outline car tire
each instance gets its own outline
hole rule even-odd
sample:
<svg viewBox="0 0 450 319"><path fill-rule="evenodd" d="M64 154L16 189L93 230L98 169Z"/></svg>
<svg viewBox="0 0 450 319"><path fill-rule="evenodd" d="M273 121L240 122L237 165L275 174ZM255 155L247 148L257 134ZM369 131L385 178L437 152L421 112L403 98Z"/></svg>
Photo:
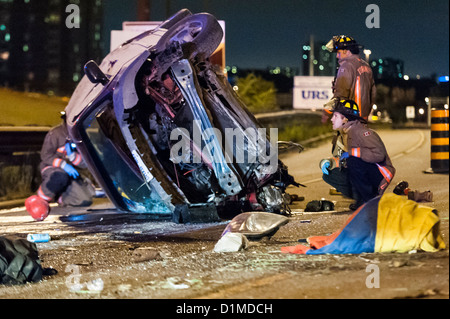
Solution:
<svg viewBox="0 0 450 319"><path fill-rule="evenodd" d="M157 46L162 50L164 50L174 42L179 42L181 45L186 58L190 59L195 57L198 55L202 55L206 58L210 56L220 44L223 36L223 31L220 25L214 16L206 13L200 13L186 17L171 27L160 39Z"/></svg>

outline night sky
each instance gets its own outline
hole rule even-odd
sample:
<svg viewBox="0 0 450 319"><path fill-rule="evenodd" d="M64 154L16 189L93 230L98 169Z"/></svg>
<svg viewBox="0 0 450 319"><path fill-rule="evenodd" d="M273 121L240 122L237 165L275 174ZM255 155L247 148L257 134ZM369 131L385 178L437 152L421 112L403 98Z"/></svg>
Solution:
<svg viewBox="0 0 450 319"><path fill-rule="evenodd" d="M403 60L406 74L413 78L418 74L422 77L428 77L432 74L440 76L449 74L449 0L371 0L367 1L305 0L150 0L151 5L150 20L161 21L182 8L187 8L193 13L208 12L226 23L226 65L235 65L241 68L253 68L264 69L269 66L285 66L302 68L301 52L303 44L308 41L311 34L318 40L326 42L334 35L346 34L355 38L359 44L372 51L370 58L391 58ZM136 1L105 0L105 47L109 48L109 30L121 30L122 21L136 21ZM380 12L380 28L366 28L366 19L370 13L366 13L366 6L372 3L378 5Z"/></svg>

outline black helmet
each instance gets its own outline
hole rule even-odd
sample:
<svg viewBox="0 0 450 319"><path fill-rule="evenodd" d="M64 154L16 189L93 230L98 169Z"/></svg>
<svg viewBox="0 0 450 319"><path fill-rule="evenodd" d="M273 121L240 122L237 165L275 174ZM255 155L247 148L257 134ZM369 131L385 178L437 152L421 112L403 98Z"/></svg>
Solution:
<svg viewBox="0 0 450 319"><path fill-rule="evenodd" d="M352 100L348 100L342 99L341 100L337 100L333 112L339 112L349 120L351 121L354 120L364 120L360 115L360 110L357 104L357 103Z"/></svg>
<svg viewBox="0 0 450 319"><path fill-rule="evenodd" d="M353 51L358 48L358 54L359 52L359 48L358 44L352 37L344 35L340 35L338 36L333 36L333 38L327 43L326 48L331 52L337 52L337 50L349 50ZM357 52L352 52L355 53Z"/></svg>

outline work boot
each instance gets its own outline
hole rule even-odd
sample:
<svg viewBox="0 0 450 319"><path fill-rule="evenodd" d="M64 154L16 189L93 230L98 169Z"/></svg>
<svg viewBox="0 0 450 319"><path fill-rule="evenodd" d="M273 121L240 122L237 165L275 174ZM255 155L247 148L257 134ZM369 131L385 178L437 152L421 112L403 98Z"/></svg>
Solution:
<svg viewBox="0 0 450 319"><path fill-rule="evenodd" d="M409 191L408 194L408 199L418 202L432 202L433 200L433 193L430 191L421 192L417 190L413 191Z"/></svg>
<svg viewBox="0 0 450 319"><path fill-rule="evenodd" d="M407 181L400 181L393 190L394 194L401 195L407 195L410 189L408 187L409 185Z"/></svg>

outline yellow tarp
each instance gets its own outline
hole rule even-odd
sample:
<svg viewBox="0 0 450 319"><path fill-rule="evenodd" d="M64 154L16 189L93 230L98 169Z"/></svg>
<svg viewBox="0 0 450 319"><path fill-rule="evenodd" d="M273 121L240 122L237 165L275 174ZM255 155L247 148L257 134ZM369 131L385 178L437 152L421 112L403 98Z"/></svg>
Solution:
<svg viewBox="0 0 450 319"><path fill-rule="evenodd" d="M434 252L445 248L445 244L439 232L439 218L435 209L415 202L406 198L389 192L381 197L378 208L377 231L375 242L375 252L405 252L416 249L430 252Z"/></svg>

